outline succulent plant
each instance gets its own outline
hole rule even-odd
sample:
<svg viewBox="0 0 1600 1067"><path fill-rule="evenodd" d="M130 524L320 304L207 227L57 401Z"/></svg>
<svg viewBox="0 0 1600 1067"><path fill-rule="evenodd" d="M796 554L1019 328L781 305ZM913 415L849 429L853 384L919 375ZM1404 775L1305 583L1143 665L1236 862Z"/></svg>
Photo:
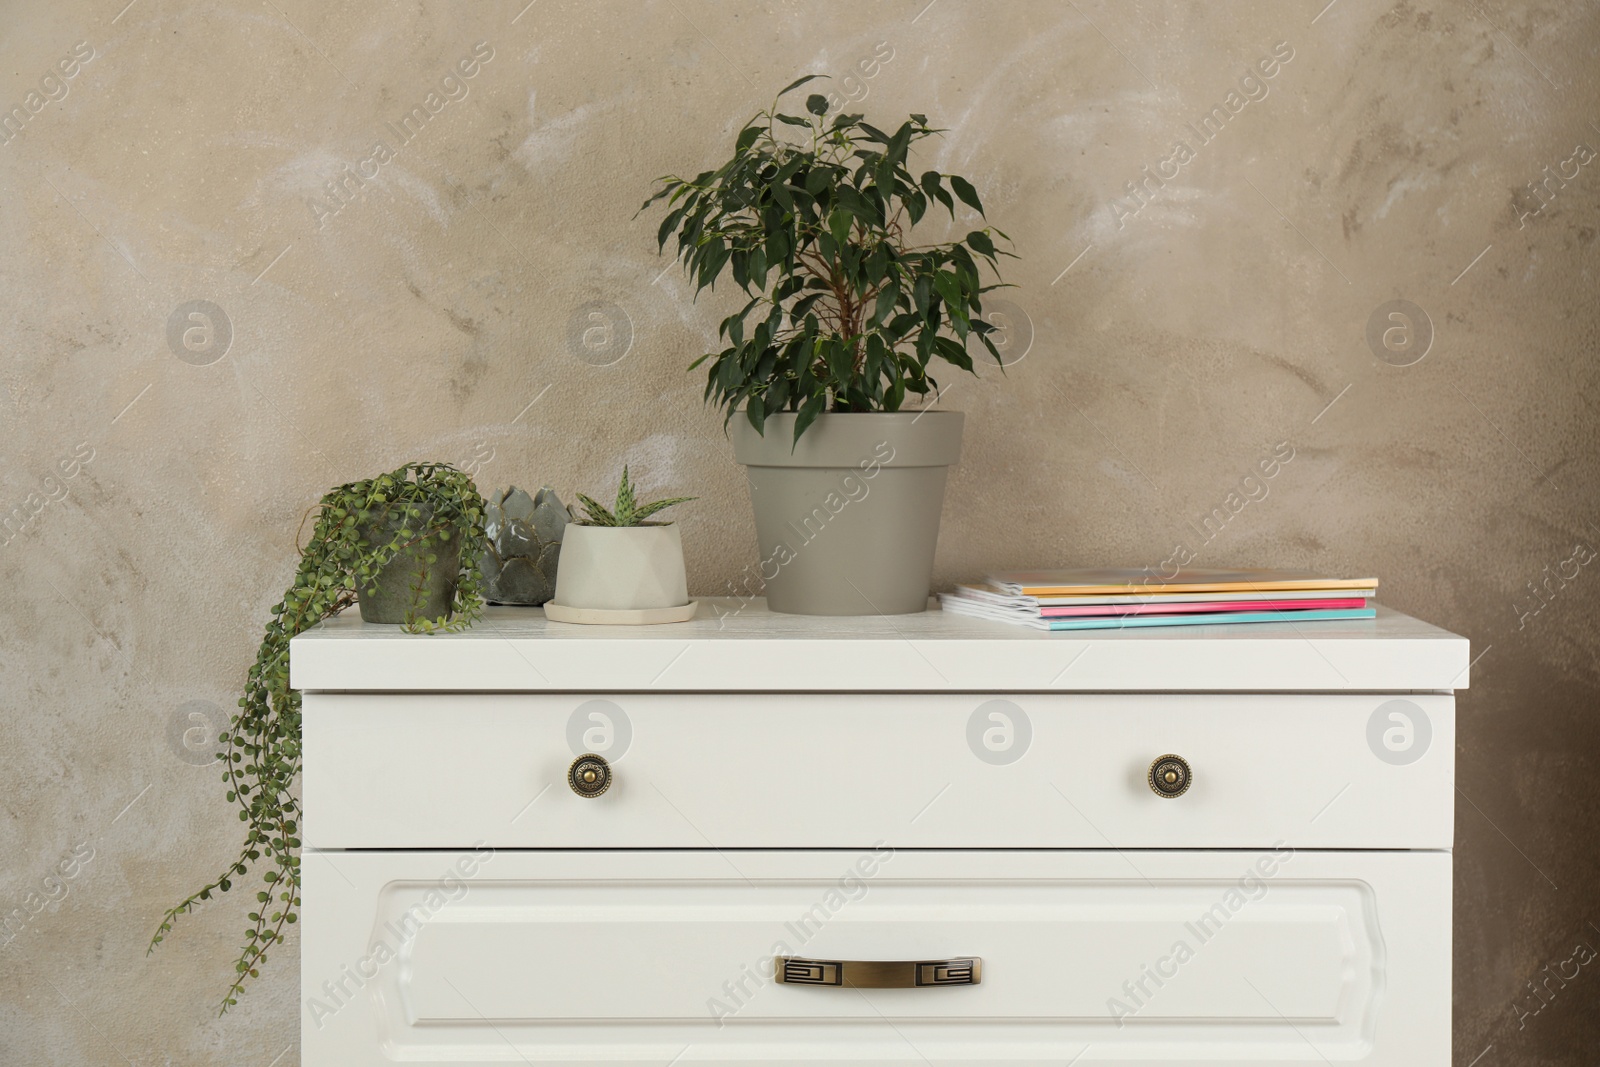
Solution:
<svg viewBox="0 0 1600 1067"><path fill-rule="evenodd" d="M628 469L625 465L614 507L609 509L589 496L579 493L578 498L583 507L584 514L573 513L573 520L584 526L628 527L663 524L646 521L653 515L669 507L696 499L695 497L678 497L642 503L637 500L634 486L630 482Z"/></svg>
<svg viewBox="0 0 1600 1067"><path fill-rule="evenodd" d="M532 496L513 486L488 498L485 523L486 547L480 564L485 581L485 598L492 603L541 606L554 596L562 535L569 518L569 511L550 487L541 488Z"/></svg>

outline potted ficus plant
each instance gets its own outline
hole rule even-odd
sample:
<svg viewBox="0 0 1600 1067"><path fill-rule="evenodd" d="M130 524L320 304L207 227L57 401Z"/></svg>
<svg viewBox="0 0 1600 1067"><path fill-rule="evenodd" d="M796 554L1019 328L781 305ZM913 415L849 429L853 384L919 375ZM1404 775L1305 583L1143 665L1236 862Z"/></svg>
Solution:
<svg viewBox="0 0 1600 1067"><path fill-rule="evenodd" d="M947 470L959 457L963 416L957 412L904 409L907 400L938 393L933 367L945 363L970 373L969 337L1002 362L982 313L981 264L998 273L1000 231L986 226L951 242L915 243L910 231L936 205L956 219L957 200L982 217L982 203L971 183L957 175L909 169L911 148L938 132L916 113L890 134L849 113L832 115L825 96L810 95L803 116L779 112L777 101L738 133L731 160L694 178L664 177L644 208L664 199L667 212L657 234L661 249L671 239L698 293L727 274L749 299L719 325L725 347L690 364L707 368L706 398L724 409L737 460L747 465L769 607L787 613L842 615L904 613L925 610ZM784 88L779 98L813 79L811 75Z"/></svg>
<svg viewBox="0 0 1600 1067"><path fill-rule="evenodd" d="M559 622L610 624L642 624L686 621L694 616L696 605L688 597L681 538L676 524L650 520L664 509L696 498L682 497L639 502L625 466L613 508L608 508L580 492L578 499L582 509L564 529L554 599L544 605L547 618Z"/></svg>
<svg viewBox="0 0 1600 1067"><path fill-rule="evenodd" d="M246 831L240 854L218 876L166 912L150 944L150 952L170 933L176 920L256 869L262 881L222 1011L232 1006L296 918L299 905L299 802L292 791L300 770L301 695L289 686L289 648L292 637L359 602L363 621L398 623L411 633L462 630L480 615L483 604L478 558L484 542L484 504L470 476L444 463L411 463L397 470L330 490L306 517L316 516L292 583L272 610L229 730L219 737L228 804L237 806Z"/></svg>

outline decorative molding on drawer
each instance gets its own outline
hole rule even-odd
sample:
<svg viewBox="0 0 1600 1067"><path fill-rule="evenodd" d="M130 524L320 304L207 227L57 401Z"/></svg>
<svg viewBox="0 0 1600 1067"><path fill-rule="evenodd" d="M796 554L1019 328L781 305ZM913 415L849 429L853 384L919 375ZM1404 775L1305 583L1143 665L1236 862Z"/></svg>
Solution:
<svg viewBox="0 0 1600 1067"><path fill-rule="evenodd" d="M770 614L760 601L705 600L696 621L644 628L548 624L539 609L490 606L481 622L460 635L405 635L397 627L364 624L353 611L328 621L292 640L292 683L303 690L581 691L603 686L610 691L979 691L997 692L1108 691L1447 691L1468 686L1468 640L1384 607L1372 621L1201 626L1051 633L930 611L919 615L833 619Z"/></svg>
<svg viewBox="0 0 1600 1067"><path fill-rule="evenodd" d="M443 905L431 876L451 855L409 853L306 855L305 1063L360 1067L390 1062L643 1064L685 1055L677 1063L903 1063L908 1043L930 1062L1216 1063L1303 1064L1308 1055L1377 1067L1412 1067L1449 1036L1449 855L1441 853L1228 852L893 852L498 852ZM799 954L821 960L939 960L964 954L982 958L982 984L883 989L786 985L772 981L774 956ZM351 971L345 962L398 931L391 958L332 1004L316 992Z"/></svg>

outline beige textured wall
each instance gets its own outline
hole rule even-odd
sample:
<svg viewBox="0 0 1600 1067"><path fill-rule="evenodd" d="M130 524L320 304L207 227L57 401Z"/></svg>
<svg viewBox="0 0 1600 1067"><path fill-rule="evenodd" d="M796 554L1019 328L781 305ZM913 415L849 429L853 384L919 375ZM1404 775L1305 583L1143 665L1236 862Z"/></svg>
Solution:
<svg viewBox="0 0 1600 1067"><path fill-rule="evenodd" d="M653 251L654 220L631 219L655 175L716 163L742 121L799 73L822 72L882 124L920 110L950 130L925 161L970 176L1017 245L1012 341L1032 346L1009 375L952 381L945 404L968 412L968 445L947 500L938 581L1026 563L1159 564L1182 544L1203 564L1294 565L1383 577L1383 601L1471 636L1478 662L1460 708L1456 939L1456 1063L1591 1064L1600 975L1587 968L1539 1011L1526 983L1584 939L1600 946L1596 589L1596 423L1597 269L1600 7L1578 2L1061 2L716 3L712 0L439 2L11 0L0 8L0 105L22 109L0 144L0 284L3 288L0 505L11 524L0 547L0 909L15 935L0 952L0 1063L287 1064L298 1056L295 941L227 1019L214 1018L247 902L215 905L148 961L143 947L163 907L230 858L239 835L216 778L182 743L190 714L231 706L266 607L286 583L299 514L327 486L424 456L472 466L484 484L603 488L627 460L648 489L701 495L682 515L694 588L716 593L755 555L743 479L686 363L712 340L720 297L699 301ZM1363 337L1377 308L1399 298L1427 312L1432 345L1378 358ZM1281 441L1295 457L1208 542L1193 529ZM1276 46L1293 55L1207 144L1189 130ZM167 337L197 299L222 309L232 340ZM1171 160L1181 139L1193 155L1141 205L1125 188ZM388 127L433 91L445 103L404 146ZM441 79L476 47L485 58L454 101ZM348 167L377 174L335 201L326 190Z"/></svg>

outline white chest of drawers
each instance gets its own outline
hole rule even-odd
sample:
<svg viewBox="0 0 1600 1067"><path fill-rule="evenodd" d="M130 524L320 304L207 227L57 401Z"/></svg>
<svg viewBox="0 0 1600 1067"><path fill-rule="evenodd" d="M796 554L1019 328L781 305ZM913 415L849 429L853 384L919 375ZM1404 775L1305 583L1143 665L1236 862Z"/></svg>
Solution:
<svg viewBox="0 0 1600 1067"><path fill-rule="evenodd" d="M292 684L304 691L303 1062L312 1067L375 1067L380 1064L981 1065L1355 1064L1402 1067L1449 1064L1454 689L1467 685L1467 641L1382 608L1376 621L1049 634L941 615L841 620L773 616L749 604L711 602L693 624L635 629L555 626L535 610L494 609L468 634L417 637L343 616L293 641ZM575 757L588 752L595 782L568 779Z"/></svg>

